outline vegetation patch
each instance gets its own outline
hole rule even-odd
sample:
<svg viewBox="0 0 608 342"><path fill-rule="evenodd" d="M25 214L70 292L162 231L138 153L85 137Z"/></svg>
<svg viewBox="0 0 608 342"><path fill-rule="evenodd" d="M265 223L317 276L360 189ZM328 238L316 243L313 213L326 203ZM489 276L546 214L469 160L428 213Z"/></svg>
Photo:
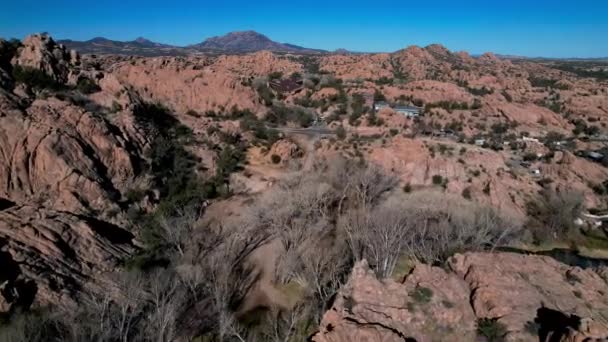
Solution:
<svg viewBox="0 0 608 342"><path fill-rule="evenodd" d="M432 299L433 295L433 291L429 288L421 286L417 286L414 291L411 294L410 292L410 296L416 303L420 304L424 304L429 303Z"/></svg>
<svg viewBox="0 0 608 342"><path fill-rule="evenodd" d="M65 88L63 85L41 70L34 68L25 66L15 65L12 70L12 75L15 81L19 83L22 83L32 88L40 90L44 89L59 90Z"/></svg>
<svg viewBox="0 0 608 342"><path fill-rule="evenodd" d="M501 323L496 319L492 318L480 318L477 322L477 331L478 335L486 338L490 342L500 342L505 341L505 337L507 333L507 330L505 325Z"/></svg>

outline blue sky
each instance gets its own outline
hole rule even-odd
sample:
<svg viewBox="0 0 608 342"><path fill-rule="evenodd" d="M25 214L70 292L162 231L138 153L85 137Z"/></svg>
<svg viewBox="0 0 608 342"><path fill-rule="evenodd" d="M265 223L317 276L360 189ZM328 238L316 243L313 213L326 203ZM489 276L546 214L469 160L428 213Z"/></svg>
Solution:
<svg viewBox="0 0 608 342"><path fill-rule="evenodd" d="M197 1L157 0L141 1L119 0L86 1L8 0L3 4L0 13L0 37L8 38L13 37L22 38L29 33L46 31L59 39L67 38L84 40L99 36L120 40L131 40L141 35L155 41L179 45L198 43L209 37L239 30L255 30L277 41L330 50L341 48L357 51L393 51L412 45L442 44L452 50L465 50L475 54L490 51L503 54L555 57L608 57L608 0L457 0L413 1L407 0L345 1L313 0L305 1L201 0Z"/></svg>

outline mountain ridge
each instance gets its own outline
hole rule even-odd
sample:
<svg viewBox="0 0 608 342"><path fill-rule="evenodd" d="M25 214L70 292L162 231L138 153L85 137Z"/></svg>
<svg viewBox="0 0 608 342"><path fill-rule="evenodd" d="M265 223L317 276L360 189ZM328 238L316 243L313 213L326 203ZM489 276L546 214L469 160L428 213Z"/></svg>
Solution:
<svg viewBox="0 0 608 342"><path fill-rule="evenodd" d="M154 56L181 56L198 53L227 54L235 54L255 52L266 50L279 53L322 54L351 54L382 53L367 51L351 51L344 49L337 49L333 51L305 47L295 44L274 41L264 34L251 30L245 31L232 31L223 35L210 37L198 43L180 46L156 42L141 36L129 41L114 40L99 36L83 41L68 39L58 40L58 43L64 44L68 49L74 49L85 54L108 54ZM501 59L519 60L592 61L607 61L608 57L596 57L592 58L580 57L556 58L537 56L524 56L509 54L502 54L496 53L495 56ZM435 43L428 46L443 50L446 48ZM478 57L484 55L481 53L469 53L473 57ZM412 46L407 46L394 52L404 50Z"/></svg>
<svg viewBox="0 0 608 342"><path fill-rule="evenodd" d="M330 52L320 49L308 48L293 44L277 42L258 32L251 30L247 31L234 31L221 36L216 36L208 38L199 43L182 46L177 46L155 42L143 37L139 37L131 41L124 41L114 40L103 37L96 37L83 41L67 39L57 41L70 49L76 49L82 53L103 54L114 54L153 56L172 55L185 55L195 53L245 53L266 50L274 52L287 53L318 54Z"/></svg>

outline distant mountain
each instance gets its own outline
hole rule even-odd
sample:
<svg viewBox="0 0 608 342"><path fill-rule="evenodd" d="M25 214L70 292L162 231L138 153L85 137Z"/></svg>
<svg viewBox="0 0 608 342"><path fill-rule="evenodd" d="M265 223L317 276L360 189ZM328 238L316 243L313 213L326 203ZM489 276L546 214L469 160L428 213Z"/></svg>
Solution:
<svg viewBox="0 0 608 342"><path fill-rule="evenodd" d="M180 47L154 42L142 37L140 37L132 41L118 41L112 40L102 37L97 37L86 41L60 40L58 42L65 45L69 49L73 49L77 50L81 53L90 54L113 54L130 55L153 56L174 56L187 54L186 50Z"/></svg>
<svg viewBox="0 0 608 342"><path fill-rule="evenodd" d="M222 36L212 37L200 43L184 47L175 46L154 42L142 37L137 38L132 41L120 41L112 40L102 37L97 37L86 41L64 40L59 40L58 42L65 45L68 49L74 49L85 54L114 54L129 55L152 56L170 56L185 55L193 53L220 53L225 54L254 52L264 50L275 52L310 54L328 53L324 50L307 48L296 45L285 43L280 43L273 41L264 35L253 31L243 31L239 32L232 32Z"/></svg>
<svg viewBox="0 0 608 342"><path fill-rule="evenodd" d="M502 59L517 60L542 61L562 61L566 62L570 61L575 62L608 62L608 57L541 57L543 56L533 57L516 55L496 54L497 57Z"/></svg>
<svg viewBox="0 0 608 342"><path fill-rule="evenodd" d="M266 50L277 52L306 53L324 53L327 51L316 49L311 49L291 44L275 42L264 35L253 31L242 31L238 32L231 32L225 35L213 37L207 39L201 43L189 46L189 48L200 51L205 52L238 53Z"/></svg>

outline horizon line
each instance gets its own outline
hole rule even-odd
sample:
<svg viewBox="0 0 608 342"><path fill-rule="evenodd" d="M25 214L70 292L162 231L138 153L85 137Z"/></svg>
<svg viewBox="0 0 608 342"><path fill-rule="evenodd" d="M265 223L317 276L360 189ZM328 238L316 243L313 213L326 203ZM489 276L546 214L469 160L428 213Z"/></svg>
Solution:
<svg viewBox="0 0 608 342"><path fill-rule="evenodd" d="M597 56L599 57L583 56L555 57L520 55L518 54L505 53L492 51L476 52L472 52L469 50L463 50L451 49L441 43L431 43L424 46L413 44L407 44L403 47L393 51L356 51L343 48L325 49L305 46L297 43L286 42L282 42L274 40L266 34L251 29L249 30L243 30L229 31L219 35L212 35L205 37L200 41L183 45L176 45L172 43L149 39L144 35L140 35L130 40L124 40L112 38L102 35L97 35L91 38L84 40L78 40L70 38L65 38L57 37L47 31L41 31L28 34L21 38L11 37L4 37L0 36L0 39L10 40L11 39L17 39L21 41L31 35L38 34L47 34L56 41L60 41L87 42L97 38L123 43L130 42L134 42L139 39L144 39L154 43L166 45L177 48L185 49L190 46L202 43L211 38L221 37L233 33L239 33L252 32L263 36L277 43L294 45L311 50L319 50L329 52L333 52L339 50L343 50L357 54L371 54L394 53L412 47L425 48L434 45L439 45L447 49L452 53L457 53L464 52L473 57L478 57L488 53L505 58L510 58L560 60L576 59L587 60L599 60L608 59L608 56Z"/></svg>

